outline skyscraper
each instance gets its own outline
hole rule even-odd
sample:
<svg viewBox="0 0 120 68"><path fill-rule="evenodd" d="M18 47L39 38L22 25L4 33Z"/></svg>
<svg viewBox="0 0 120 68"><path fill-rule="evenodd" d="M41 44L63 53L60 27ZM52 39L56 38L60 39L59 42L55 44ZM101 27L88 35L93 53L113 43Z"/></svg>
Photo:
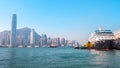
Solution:
<svg viewBox="0 0 120 68"><path fill-rule="evenodd" d="M35 30L33 29L31 29L30 38L30 44L33 45L35 44Z"/></svg>
<svg viewBox="0 0 120 68"><path fill-rule="evenodd" d="M65 38L62 38L61 41L61 46L65 46L66 45L66 41Z"/></svg>
<svg viewBox="0 0 120 68"><path fill-rule="evenodd" d="M16 45L16 34L17 22L17 18L16 14L13 14L12 19L12 20L11 33L11 38L10 45L11 43L10 47L15 47Z"/></svg>
<svg viewBox="0 0 120 68"><path fill-rule="evenodd" d="M42 46L47 46L47 35L46 34L42 34Z"/></svg>

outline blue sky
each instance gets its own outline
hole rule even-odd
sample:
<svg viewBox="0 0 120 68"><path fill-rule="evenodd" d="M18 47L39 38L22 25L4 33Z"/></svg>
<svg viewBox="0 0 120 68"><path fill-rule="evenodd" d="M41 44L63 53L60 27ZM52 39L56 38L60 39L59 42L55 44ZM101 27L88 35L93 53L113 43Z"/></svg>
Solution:
<svg viewBox="0 0 120 68"><path fill-rule="evenodd" d="M11 26L12 14L17 14L18 19L18 23L17 28L20 29L18 28L28 27L33 28L40 34L44 33L52 37L64 37L71 40L77 40L81 42L81 43L85 42L94 30L98 29L98 27L101 27L105 29L110 29L114 31L119 29L120 27L120 0L0 0L0 31L6 30L10 30Z"/></svg>

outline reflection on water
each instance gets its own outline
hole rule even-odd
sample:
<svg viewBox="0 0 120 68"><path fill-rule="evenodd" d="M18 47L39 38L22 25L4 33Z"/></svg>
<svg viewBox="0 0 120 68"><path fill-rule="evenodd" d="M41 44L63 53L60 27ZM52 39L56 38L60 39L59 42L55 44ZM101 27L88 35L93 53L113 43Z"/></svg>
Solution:
<svg viewBox="0 0 120 68"><path fill-rule="evenodd" d="M120 54L119 50L104 51L92 50L78 50L71 48L1 48L0 51L0 68L116 68L120 67L120 60L119 62L120 58Z"/></svg>
<svg viewBox="0 0 120 68"><path fill-rule="evenodd" d="M92 64L99 65L100 65L101 68L106 68L104 67L111 68L116 68L120 67L118 59L120 59L119 56L120 58L120 54L118 50L102 51L93 50L89 51L92 53L90 54L97 55L93 57L95 58L91 60Z"/></svg>

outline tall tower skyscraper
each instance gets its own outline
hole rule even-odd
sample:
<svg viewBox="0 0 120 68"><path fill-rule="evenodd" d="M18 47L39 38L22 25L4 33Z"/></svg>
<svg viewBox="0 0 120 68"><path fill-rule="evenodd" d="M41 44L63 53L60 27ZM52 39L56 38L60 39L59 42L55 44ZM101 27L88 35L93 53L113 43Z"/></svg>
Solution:
<svg viewBox="0 0 120 68"><path fill-rule="evenodd" d="M11 32L11 36L10 47L15 47L16 45L16 34L17 22L17 18L16 14L13 14L12 19L12 21Z"/></svg>
<svg viewBox="0 0 120 68"><path fill-rule="evenodd" d="M31 29L30 38L30 44L33 45L35 44L35 30L33 29Z"/></svg>

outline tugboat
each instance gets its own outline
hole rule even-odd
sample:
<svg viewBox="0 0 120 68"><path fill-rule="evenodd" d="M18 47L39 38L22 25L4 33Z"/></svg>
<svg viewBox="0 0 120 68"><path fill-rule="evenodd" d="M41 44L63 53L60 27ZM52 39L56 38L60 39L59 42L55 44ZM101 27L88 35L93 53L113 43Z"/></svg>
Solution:
<svg viewBox="0 0 120 68"><path fill-rule="evenodd" d="M87 42L86 43L84 47L87 49L93 49L93 44L89 41Z"/></svg>

